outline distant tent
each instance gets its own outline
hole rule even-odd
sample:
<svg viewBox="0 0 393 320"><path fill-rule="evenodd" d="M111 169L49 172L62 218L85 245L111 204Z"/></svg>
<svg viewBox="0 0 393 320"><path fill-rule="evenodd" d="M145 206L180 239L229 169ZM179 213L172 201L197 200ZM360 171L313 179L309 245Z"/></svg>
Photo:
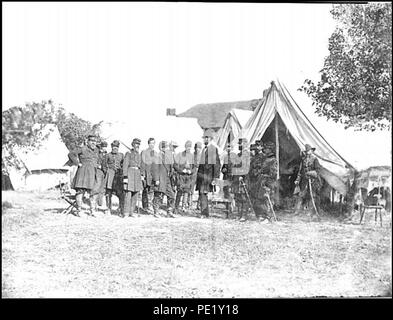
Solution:
<svg viewBox="0 0 393 320"><path fill-rule="evenodd" d="M54 187L62 183L69 183L69 167L63 166L68 156L68 149L62 141L57 126L49 124L43 127L39 134L43 137L39 147L33 149L20 147L15 147L14 152L22 164L22 168L18 170L14 168L8 168L11 180L16 189L31 190L46 190Z"/></svg>
<svg viewBox="0 0 393 320"><path fill-rule="evenodd" d="M2 174L1 178L2 184L2 192L3 190L5 191L10 190L14 190L14 188L12 184L11 180L9 176L9 174L6 168L3 159L2 161Z"/></svg>
<svg viewBox="0 0 393 320"><path fill-rule="evenodd" d="M227 142L231 142L229 143L234 144L237 142L234 140L238 139L242 129L249 119L253 113L253 111L237 109L232 109L227 115L225 119L224 124L218 135L217 141L217 145L222 149L224 149Z"/></svg>
<svg viewBox="0 0 393 320"><path fill-rule="evenodd" d="M289 92L283 84L278 81L273 81L264 99L262 99L244 128L242 135L248 139L249 143L253 143L257 140L261 139L264 141L269 140L275 143L277 131L279 146L279 170L280 174L291 174L296 170L296 166L300 161L301 150L303 150L306 143L316 148L315 154L319 160L322 167L321 175L330 186L344 195L347 193L346 177L353 175L354 167L339 155L322 136L308 119L300 108L293 99Z"/></svg>

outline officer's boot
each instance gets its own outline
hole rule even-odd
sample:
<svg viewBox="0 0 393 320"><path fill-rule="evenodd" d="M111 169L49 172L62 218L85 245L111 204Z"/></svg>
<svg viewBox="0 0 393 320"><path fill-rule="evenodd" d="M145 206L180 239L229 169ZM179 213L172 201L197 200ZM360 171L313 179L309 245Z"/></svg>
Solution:
<svg viewBox="0 0 393 320"><path fill-rule="evenodd" d="M76 195L76 203L78 211L81 211L83 208L83 192L78 192Z"/></svg>
<svg viewBox="0 0 393 320"><path fill-rule="evenodd" d="M187 192L186 191L183 195L183 200L182 202L183 210L188 210L189 197L189 193Z"/></svg>
<svg viewBox="0 0 393 320"><path fill-rule="evenodd" d="M106 199L106 201L109 213L111 213L112 209L112 195L113 194L109 193L105 195Z"/></svg>
<svg viewBox="0 0 393 320"><path fill-rule="evenodd" d="M173 218L175 218L174 214L173 216L174 206L174 199L170 198L167 197L167 216Z"/></svg>
<svg viewBox="0 0 393 320"><path fill-rule="evenodd" d="M188 208L191 208L192 210L192 198L193 194L191 191L188 195Z"/></svg>
<svg viewBox="0 0 393 320"><path fill-rule="evenodd" d="M96 216L95 215L97 208L97 195L91 195L89 199L90 201L90 213L92 216Z"/></svg>
<svg viewBox="0 0 393 320"><path fill-rule="evenodd" d="M298 198L295 205L295 210L294 215L298 215L301 213L302 201L302 200L299 196Z"/></svg>
<svg viewBox="0 0 393 320"><path fill-rule="evenodd" d="M175 207L175 212L178 213L179 209L179 207L182 195L182 192L178 191L176 194Z"/></svg>

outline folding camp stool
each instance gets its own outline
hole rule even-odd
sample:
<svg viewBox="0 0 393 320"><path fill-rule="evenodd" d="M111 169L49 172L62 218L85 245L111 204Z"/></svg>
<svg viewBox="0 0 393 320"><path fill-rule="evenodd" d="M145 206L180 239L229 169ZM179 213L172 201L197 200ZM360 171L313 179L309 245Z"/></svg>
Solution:
<svg viewBox="0 0 393 320"><path fill-rule="evenodd" d="M359 224L361 224L364 217L364 216L366 209L375 209L375 223L377 223L377 219L379 215L380 221L380 225L382 228L382 209L384 209L384 206L380 205L361 205L360 212L360 220Z"/></svg>
<svg viewBox="0 0 393 320"><path fill-rule="evenodd" d="M80 217L78 207L77 209L76 200L76 195L74 195L70 193L62 193L61 198L66 201L69 205L65 210L63 210L61 214L72 214L76 216Z"/></svg>

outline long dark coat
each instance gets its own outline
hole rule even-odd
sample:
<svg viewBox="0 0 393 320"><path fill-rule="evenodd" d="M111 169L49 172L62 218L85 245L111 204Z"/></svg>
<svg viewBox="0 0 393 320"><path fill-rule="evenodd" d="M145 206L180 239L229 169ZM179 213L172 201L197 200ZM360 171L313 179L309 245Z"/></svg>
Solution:
<svg viewBox="0 0 393 320"><path fill-rule="evenodd" d="M106 155L105 166L106 175L105 178L105 187L108 189L112 189L117 191L122 190L122 168L124 159L124 155L121 153L113 153L111 152Z"/></svg>
<svg viewBox="0 0 393 320"><path fill-rule="evenodd" d="M124 190L127 191L137 192L143 189L142 183L141 174L141 157L139 153L133 149L131 151L126 153L124 157L123 166L123 177L128 178L127 188Z"/></svg>
<svg viewBox="0 0 393 320"><path fill-rule="evenodd" d="M198 153L194 152L193 155L194 162L192 163L194 164L193 168L192 177L191 188L191 192L193 192L195 188L197 177L197 175L199 164L201 153L202 152Z"/></svg>
<svg viewBox="0 0 393 320"><path fill-rule="evenodd" d="M197 174L196 189L200 192L213 192L214 189L211 183L214 179L218 179L220 175L220 168L221 168L219 155L218 150L214 145L210 144L202 150L199 165Z"/></svg>
<svg viewBox="0 0 393 320"><path fill-rule="evenodd" d="M97 169L96 170L96 175L95 184L92 190L92 194L101 194L105 193L105 182L106 162L106 157L107 153L106 151L104 152L99 152L99 165Z"/></svg>
<svg viewBox="0 0 393 320"><path fill-rule="evenodd" d="M84 147L74 149L73 151L69 153L69 158L73 163L74 165L83 164L77 170L72 184L72 188L77 189L86 189L91 190L94 188L96 181L96 171L100 164L99 161L99 152L98 148L92 149L86 146L82 146Z"/></svg>
<svg viewBox="0 0 393 320"><path fill-rule="evenodd" d="M158 158L156 162L152 164L152 177L153 183L159 180L159 185L154 187L154 191L165 193L170 193L170 196L172 196L173 188L172 184L171 177L173 170L173 158L172 152L168 151L164 153L161 152L158 154Z"/></svg>

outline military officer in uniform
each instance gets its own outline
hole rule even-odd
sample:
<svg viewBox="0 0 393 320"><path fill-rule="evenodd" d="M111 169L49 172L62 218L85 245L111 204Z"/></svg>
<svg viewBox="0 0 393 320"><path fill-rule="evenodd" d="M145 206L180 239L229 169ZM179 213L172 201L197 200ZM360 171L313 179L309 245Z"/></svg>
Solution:
<svg viewBox="0 0 393 320"><path fill-rule="evenodd" d="M106 159L107 151L106 149L108 144L104 141L103 141L97 146L99 150L99 159L100 165L96 172L96 181L95 186L92 191L93 196L96 196L97 201L96 204L100 209L107 210L105 195L105 186L106 164Z"/></svg>
<svg viewBox="0 0 393 320"><path fill-rule="evenodd" d="M106 155L106 159L105 163L106 167L105 186L106 190L106 200L108 208L111 213L112 209L112 197L113 191L119 200L119 210L120 214L123 214L123 209L124 199L123 195L122 174L122 170L124 155L121 153L119 151L120 142L118 140L114 140L111 144L111 152Z"/></svg>
<svg viewBox="0 0 393 320"><path fill-rule="evenodd" d="M96 204L96 196L93 196L91 193L96 183L96 172L100 165L99 151L96 145L96 137L90 134L87 139L86 145L80 148L76 148L69 153L69 158L72 162L72 163L78 167L71 187L76 190L76 202L78 210L82 210L83 204L83 197L85 193L89 193L90 207L90 211L91 215L94 215Z"/></svg>
<svg viewBox="0 0 393 320"><path fill-rule="evenodd" d="M301 207L306 204L308 208L313 208L310 212L314 212L314 216L319 217L320 207L320 199L319 195L322 184L322 181L320 175L320 165L318 160L314 153L315 149L306 143L297 177L295 181L295 185L299 187L300 191L299 191L295 210L296 208L295 214L299 214Z"/></svg>
<svg viewBox="0 0 393 320"><path fill-rule="evenodd" d="M189 203L188 198L191 191L192 179L192 175L194 168L194 163L193 154L191 153L192 143L190 140L185 143L185 150L175 155L174 169L177 175L177 191L175 205L175 209L176 213L178 213L180 202L182 200L182 210L187 209Z"/></svg>
<svg viewBox="0 0 393 320"><path fill-rule="evenodd" d="M141 155L142 159L142 173L146 179L143 181L142 204L143 208L150 214L153 214L153 203L152 205L154 194L152 178L152 165L159 154L154 150L155 144L155 138L148 138L148 148L142 151Z"/></svg>
<svg viewBox="0 0 393 320"><path fill-rule="evenodd" d="M132 149L125 154L123 164L123 187L125 192L124 201L124 217L129 217L127 216L133 217L136 209L138 197L139 192L143 189L142 180L144 178L141 173L141 157L139 152L139 148L141 140L135 137L132 142Z"/></svg>
<svg viewBox="0 0 393 320"><path fill-rule="evenodd" d="M247 196L249 182L248 181L248 176L250 165L250 153L248 149L248 142L246 138L239 138L238 144L239 152L235 161L234 162L232 170L232 192L234 193L236 205L239 211L239 219L244 220L243 214L247 212L250 207L249 200Z"/></svg>
<svg viewBox="0 0 393 320"><path fill-rule="evenodd" d="M197 174L196 189L199 193L199 197L201 210L201 218L205 218L209 217L208 197L208 193L214 191L217 179L219 178L221 166L219 157L218 148L212 144L213 136L213 132L207 129L203 137L205 146L202 151L199 165Z"/></svg>
<svg viewBox="0 0 393 320"><path fill-rule="evenodd" d="M172 152L168 148L168 143L165 141L161 141L159 144L159 152L157 160L152 164L152 179L154 186L154 197L153 202L154 216L157 217L164 214L160 210L160 206L163 201L163 196L166 195L167 199L167 209L166 216L170 217L174 217L173 212L174 206L175 194L171 177L173 172L173 156Z"/></svg>
<svg viewBox="0 0 393 320"><path fill-rule="evenodd" d="M268 142L263 145L262 152L255 156L250 167L250 184L251 194L253 201L253 205L255 213L260 220L266 222L270 220L269 212L272 210L271 205L274 205L274 194L276 190L276 180L278 165L274 152L275 146L273 142Z"/></svg>

